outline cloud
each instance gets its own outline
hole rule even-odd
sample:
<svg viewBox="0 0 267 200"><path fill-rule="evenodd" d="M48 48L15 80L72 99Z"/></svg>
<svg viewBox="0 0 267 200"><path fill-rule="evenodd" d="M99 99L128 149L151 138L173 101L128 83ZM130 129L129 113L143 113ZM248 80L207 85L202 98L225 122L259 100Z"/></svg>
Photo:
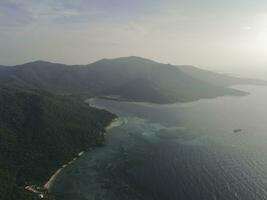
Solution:
<svg viewBox="0 0 267 200"><path fill-rule="evenodd" d="M172 0L153 0L152 6L141 4L152 0L143 1L139 0L133 1L125 0L10 0L0 1L0 13L4 14L0 19L0 60L7 63L12 62L22 63L31 60L42 59L67 63L87 63L105 57L114 57L132 55L139 55L161 61L179 64L183 63L210 66L220 64L242 65L253 61L257 64L260 57L266 59L267 45L264 33L266 33L267 15L256 15L247 13L243 14L239 9L233 9L225 14L223 7L232 7L232 2L226 3L219 3L215 5L202 3L212 0L199 1L200 6L195 5L196 0L182 0L178 1ZM263 31L260 37L258 31ZM154 2L158 2L156 7Z"/></svg>
<svg viewBox="0 0 267 200"><path fill-rule="evenodd" d="M73 19L76 23L82 21L96 15L102 15L104 12L96 9L91 9L87 5L83 5L80 1L75 1L73 4L66 0L59 0L55 1L49 0L42 1L38 0L7 0L4 2L0 2L0 11L7 13L5 20L0 21L0 26L27 26L48 25L55 24L59 25L68 23L72 23Z"/></svg>
<svg viewBox="0 0 267 200"><path fill-rule="evenodd" d="M23 1L23 3L20 3L20 9L27 15L33 19L36 20L52 19L64 17L73 16L77 16L81 14L78 10L73 9L69 8L65 8L63 4L58 1L35 1L25 0L27 1Z"/></svg>

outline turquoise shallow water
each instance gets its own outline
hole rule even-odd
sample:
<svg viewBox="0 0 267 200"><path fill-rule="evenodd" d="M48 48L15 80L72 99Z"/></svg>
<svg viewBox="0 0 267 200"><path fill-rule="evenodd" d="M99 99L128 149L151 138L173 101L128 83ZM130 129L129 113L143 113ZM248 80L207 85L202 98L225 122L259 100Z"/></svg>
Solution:
<svg viewBox="0 0 267 200"><path fill-rule="evenodd" d="M122 126L114 128L108 132L105 146L84 154L78 161L64 170L57 178L51 190L62 199L82 200L91 199L153 199L157 200L196 199L214 200L218 199L225 200L238 199L242 200L267 199L267 87L243 86L239 88L252 93L244 97L222 97L214 99L202 100L190 103L181 103L165 105L158 105L143 103L118 102L99 99L91 100L91 104L97 107L101 107L116 113L125 122ZM239 128L241 132L235 132Z"/></svg>

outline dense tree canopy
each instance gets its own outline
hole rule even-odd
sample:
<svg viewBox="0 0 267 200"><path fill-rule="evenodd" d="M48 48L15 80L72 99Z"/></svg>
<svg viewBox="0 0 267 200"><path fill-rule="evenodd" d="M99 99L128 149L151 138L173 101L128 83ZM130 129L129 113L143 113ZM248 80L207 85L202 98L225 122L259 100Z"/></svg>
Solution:
<svg viewBox="0 0 267 200"><path fill-rule="evenodd" d="M53 172L62 165L70 160L81 151L85 150L89 147L97 144L105 127L115 116L105 111L92 108L81 101L73 98L52 95L43 91L25 90L8 87L4 86L0 86L0 178L0 200L19 200L36 198L24 190L24 186L30 184L43 184Z"/></svg>

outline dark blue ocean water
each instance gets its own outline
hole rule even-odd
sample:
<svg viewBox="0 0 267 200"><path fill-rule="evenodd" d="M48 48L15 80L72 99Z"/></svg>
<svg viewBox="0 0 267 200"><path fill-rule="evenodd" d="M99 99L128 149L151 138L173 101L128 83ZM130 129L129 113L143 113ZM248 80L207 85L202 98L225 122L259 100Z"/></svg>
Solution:
<svg viewBox="0 0 267 200"><path fill-rule="evenodd" d="M61 199L84 200L98 199L113 200L137 199L172 200L197 200L262 200L267 199L267 87L243 86L238 88L250 92L250 95L243 97L222 97L214 99L202 100L190 103L181 103L162 105L128 102L119 102L100 99L95 99L90 101L92 105L110 110L120 116L123 126L112 128L107 134L105 146L84 154L81 158L72 165L66 168L57 178L53 184L51 191L57 194Z"/></svg>

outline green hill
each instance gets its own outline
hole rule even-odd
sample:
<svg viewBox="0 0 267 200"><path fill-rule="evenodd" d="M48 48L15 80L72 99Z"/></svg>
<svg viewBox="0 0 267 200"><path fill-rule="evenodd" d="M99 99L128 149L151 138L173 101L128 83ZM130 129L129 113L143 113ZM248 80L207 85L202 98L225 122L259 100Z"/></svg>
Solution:
<svg viewBox="0 0 267 200"><path fill-rule="evenodd" d="M115 116L105 111L89 107L88 105L74 98L66 98L49 94L50 93L31 90L23 90L4 86L0 86L0 182L0 200L21 200L32 199L35 197L24 190L25 185L35 184L42 185L60 166L69 161L80 152L98 144L103 138L102 134L106 125L110 123Z"/></svg>
<svg viewBox="0 0 267 200"><path fill-rule="evenodd" d="M12 67L4 67L0 68L0 81L11 82L15 82L22 86L23 85L28 87L44 89L55 93L85 95L89 97L98 97L114 95L120 96L123 99L137 101L142 101L160 103L166 103L192 101L204 98L212 98L225 95L244 95L248 93L228 88L228 86L238 84L257 84L260 82L265 84L267 82L248 79L241 79L211 72L188 66L177 66L159 63L146 59L138 57L123 57L125 58L108 59L104 59L88 65L74 65L70 66L61 64L38 61Z"/></svg>

